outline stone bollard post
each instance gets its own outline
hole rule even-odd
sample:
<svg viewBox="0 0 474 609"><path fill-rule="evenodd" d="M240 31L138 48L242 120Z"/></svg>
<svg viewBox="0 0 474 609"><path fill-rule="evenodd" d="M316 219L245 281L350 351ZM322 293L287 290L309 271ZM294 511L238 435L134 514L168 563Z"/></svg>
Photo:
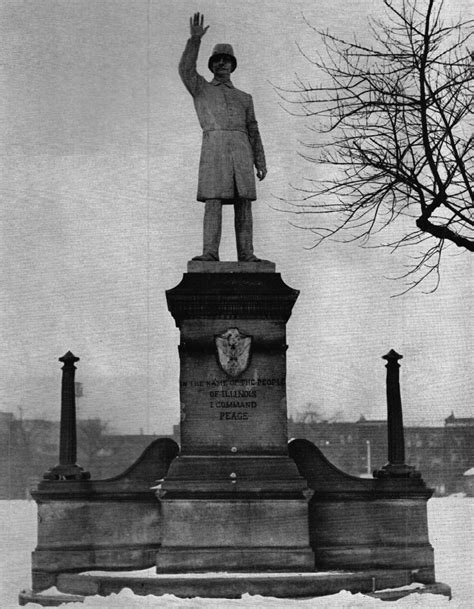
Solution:
<svg viewBox="0 0 474 609"><path fill-rule="evenodd" d="M70 350L58 360L64 363L62 370L63 370L61 391L61 410L60 431L59 464L44 474L44 479L51 480L78 480L91 478L89 472L85 472L76 462L77 455L76 448L76 420L75 397L75 382L74 384L76 366L74 365L80 358L76 357Z"/></svg>
<svg viewBox="0 0 474 609"><path fill-rule="evenodd" d="M387 361L386 367L387 369L386 381L387 413L388 463L379 470L374 471L374 477L380 478L388 476L399 477L419 477L420 475L413 466L410 466L405 463L405 451L403 421L399 376L399 370L400 366L398 362L403 356L392 349L385 355L381 357Z"/></svg>
<svg viewBox="0 0 474 609"><path fill-rule="evenodd" d="M399 379L399 373L400 365L398 362L403 356L392 350L381 358L387 360L386 389L387 406L388 444L388 462L392 465L401 465L405 463L405 450L402 409Z"/></svg>

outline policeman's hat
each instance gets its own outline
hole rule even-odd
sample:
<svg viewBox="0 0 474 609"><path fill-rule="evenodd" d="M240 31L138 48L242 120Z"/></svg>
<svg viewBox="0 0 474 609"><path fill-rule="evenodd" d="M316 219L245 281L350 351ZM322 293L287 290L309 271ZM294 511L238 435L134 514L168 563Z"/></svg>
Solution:
<svg viewBox="0 0 474 609"><path fill-rule="evenodd" d="M212 63L218 56L224 55L230 59L232 64L231 73L235 70L237 66L237 61L235 57L233 49L231 45L226 43L219 43L221 44L216 44L213 50L211 57L209 58L208 65L209 70L212 71Z"/></svg>

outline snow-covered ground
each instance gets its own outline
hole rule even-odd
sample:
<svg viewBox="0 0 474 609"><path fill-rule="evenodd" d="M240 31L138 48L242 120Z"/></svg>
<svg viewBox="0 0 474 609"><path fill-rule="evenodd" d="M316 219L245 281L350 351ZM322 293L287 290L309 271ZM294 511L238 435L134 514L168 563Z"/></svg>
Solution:
<svg viewBox="0 0 474 609"><path fill-rule="evenodd" d="M435 551L437 581L450 584L454 598L450 603L447 598L428 594L410 596L384 606L435 608L444 607L451 609L474 607L474 558L473 517L474 499L460 496L453 496L445 498L433 498L428 503L430 539ZM89 597L84 604L69 604L68 608L116 608L125 609L158 608L163 609L174 608L193 609L210 608L221 609L242 607L264 609L270 608L325 609L365 608L376 605L380 607L383 601L344 591L336 595L304 600L273 599L247 595L240 600L206 599L179 599L173 596L143 597L134 596L130 591L125 590L120 594L105 598ZM17 601L19 589L30 587L30 553L35 546L36 532L36 504L32 501L0 501L0 521L2 525L0 561L0 609L19 608ZM27 607L33 609L38 604L28 604Z"/></svg>

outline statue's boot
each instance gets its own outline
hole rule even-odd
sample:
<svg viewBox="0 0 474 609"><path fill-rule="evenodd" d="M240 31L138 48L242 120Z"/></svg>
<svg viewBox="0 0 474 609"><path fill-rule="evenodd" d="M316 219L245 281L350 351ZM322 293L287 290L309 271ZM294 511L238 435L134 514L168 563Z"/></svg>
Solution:
<svg viewBox="0 0 474 609"><path fill-rule="evenodd" d="M222 204L220 200L209 200L205 202L205 207L203 227L203 254L192 258L193 260L202 261L219 261L219 250L222 228Z"/></svg>
<svg viewBox="0 0 474 609"><path fill-rule="evenodd" d="M252 256L243 257L239 257L238 260L242 262L268 262L262 259L261 259L254 255L250 255Z"/></svg>
<svg viewBox="0 0 474 609"><path fill-rule="evenodd" d="M219 261L219 257L214 255L210 253L204 253L204 254L193 257L192 260L199 261Z"/></svg>

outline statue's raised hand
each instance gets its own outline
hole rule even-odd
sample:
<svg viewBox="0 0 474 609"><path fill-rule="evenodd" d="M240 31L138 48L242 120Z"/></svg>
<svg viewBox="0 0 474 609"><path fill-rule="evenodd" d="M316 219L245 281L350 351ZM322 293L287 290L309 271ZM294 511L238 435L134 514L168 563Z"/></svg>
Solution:
<svg viewBox="0 0 474 609"><path fill-rule="evenodd" d="M204 27L204 16L198 12L193 15L190 19L190 30L191 36L196 36L200 38L207 32L209 26Z"/></svg>

